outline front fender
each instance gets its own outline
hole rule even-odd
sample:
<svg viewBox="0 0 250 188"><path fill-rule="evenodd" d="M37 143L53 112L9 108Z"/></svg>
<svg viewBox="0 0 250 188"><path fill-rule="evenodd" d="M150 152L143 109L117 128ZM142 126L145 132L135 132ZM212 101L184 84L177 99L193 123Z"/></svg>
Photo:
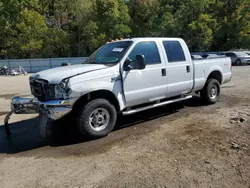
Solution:
<svg viewBox="0 0 250 188"><path fill-rule="evenodd" d="M119 104L121 110L125 108L125 102L123 93L122 88L122 84L121 80L118 80L112 81L110 77L105 77L101 79L95 79L86 81L78 82L77 84L73 84L71 87L72 92L70 96L71 97L77 99L89 93L95 92L98 91L108 91L113 93L117 100Z"/></svg>

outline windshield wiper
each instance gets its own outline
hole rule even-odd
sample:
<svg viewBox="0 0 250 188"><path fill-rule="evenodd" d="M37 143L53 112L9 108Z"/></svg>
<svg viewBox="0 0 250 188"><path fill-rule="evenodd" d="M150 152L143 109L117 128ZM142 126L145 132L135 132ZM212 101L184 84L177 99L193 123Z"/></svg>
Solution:
<svg viewBox="0 0 250 188"><path fill-rule="evenodd" d="M82 63L85 64L97 64L101 65L110 66L114 65L116 63L110 62L104 62L106 63L102 62L90 62L86 63Z"/></svg>
<svg viewBox="0 0 250 188"><path fill-rule="evenodd" d="M100 64L96 62L91 62L85 63L84 61L84 64Z"/></svg>

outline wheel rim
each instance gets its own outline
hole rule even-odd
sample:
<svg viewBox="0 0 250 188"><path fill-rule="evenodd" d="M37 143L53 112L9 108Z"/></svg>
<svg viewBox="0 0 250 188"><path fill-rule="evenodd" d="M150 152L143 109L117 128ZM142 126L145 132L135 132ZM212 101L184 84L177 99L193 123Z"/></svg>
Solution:
<svg viewBox="0 0 250 188"><path fill-rule="evenodd" d="M105 129L108 125L110 120L110 115L108 111L106 109L102 108L97 108L99 109L94 110L89 117L89 124L91 128L95 131L101 131Z"/></svg>
<svg viewBox="0 0 250 188"><path fill-rule="evenodd" d="M215 99L217 97L218 93L218 89L216 85L215 84L211 87L210 92L210 97L211 99Z"/></svg>

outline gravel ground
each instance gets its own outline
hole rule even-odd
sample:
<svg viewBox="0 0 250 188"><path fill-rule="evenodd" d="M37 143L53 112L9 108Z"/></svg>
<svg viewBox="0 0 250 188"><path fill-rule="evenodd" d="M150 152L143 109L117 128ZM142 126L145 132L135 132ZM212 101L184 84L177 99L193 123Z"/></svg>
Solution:
<svg viewBox="0 0 250 188"><path fill-rule="evenodd" d="M233 81L223 86L220 100L217 104L210 106L203 106L197 97L182 104L168 106L120 119L118 123L118 128L108 136L102 139L91 141L86 140L79 135L75 126L65 124L58 128L58 134L54 143L49 145L39 137L36 118L29 115L16 115L11 118L13 135L12 140L7 140L2 126L0 126L0 187L21 187L30 188L37 187L126 187L162 187L179 188L208 187L219 188L224 187L241 188L250 187L250 90L250 67L233 67ZM14 95L19 94L23 95L29 93L28 76L21 76L17 77L0 77L0 125L2 124L5 115L9 109L10 98Z"/></svg>

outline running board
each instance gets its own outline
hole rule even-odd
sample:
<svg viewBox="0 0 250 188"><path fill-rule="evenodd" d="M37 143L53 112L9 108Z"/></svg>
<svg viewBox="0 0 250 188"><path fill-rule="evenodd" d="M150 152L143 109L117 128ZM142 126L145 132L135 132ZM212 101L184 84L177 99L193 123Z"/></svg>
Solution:
<svg viewBox="0 0 250 188"><path fill-rule="evenodd" d="M190 95L188 96L187 96L179 98L166 101L159 103L155 103L148 106L143 107L135 109L134 109L127 111L122 112L123 115L131 115L142 111L151 109L166 105L182 101L187 100L192 98L192 96Z"/></svg>

